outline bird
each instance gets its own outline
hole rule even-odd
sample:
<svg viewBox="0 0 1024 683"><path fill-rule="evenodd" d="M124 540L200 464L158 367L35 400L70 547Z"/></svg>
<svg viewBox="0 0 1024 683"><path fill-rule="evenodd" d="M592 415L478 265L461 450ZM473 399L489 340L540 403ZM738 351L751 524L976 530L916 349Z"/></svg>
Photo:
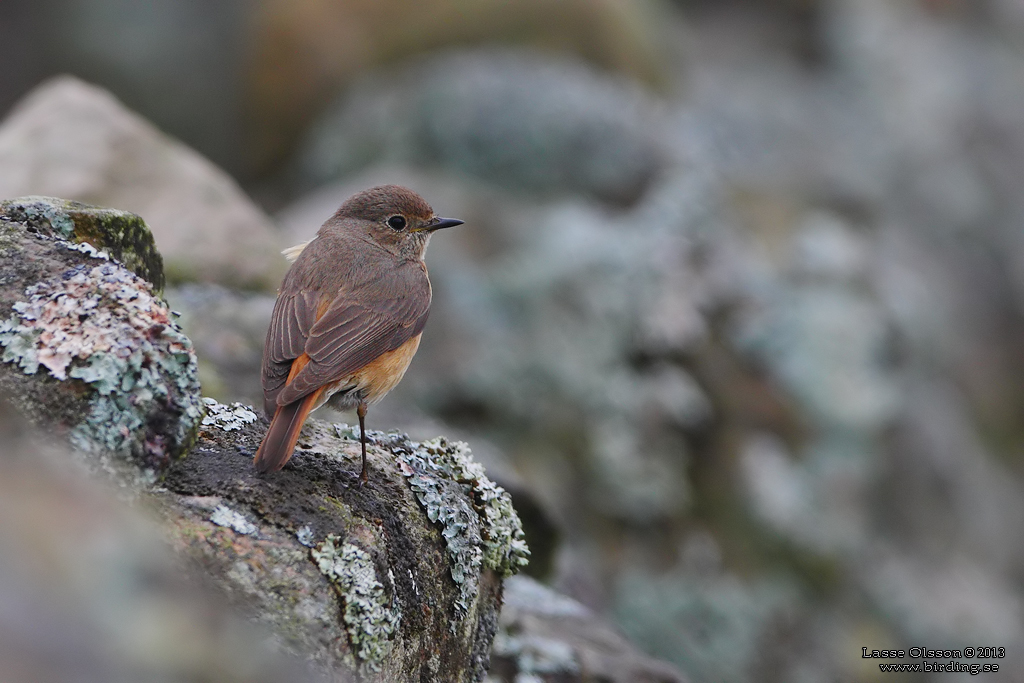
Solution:
<svg viewBox="0 0 1024 683"><path fill-rule="evenodd" d="M282 252L294 261L282 281L266 337L261 372L265 411L271 423L254 457L254 468L261 474L280 470L289 460L309 413L326 403L340 410L355 409L359 420L362 464L358 485L367 483L365 414L368 406L377 402L400 382L418 348L433 297L423 254L432 235L438 230L464 224L458 219L437 217L430 205L414 191L394 184L364 190L347 199L323 225L313 239Z"/></svg>

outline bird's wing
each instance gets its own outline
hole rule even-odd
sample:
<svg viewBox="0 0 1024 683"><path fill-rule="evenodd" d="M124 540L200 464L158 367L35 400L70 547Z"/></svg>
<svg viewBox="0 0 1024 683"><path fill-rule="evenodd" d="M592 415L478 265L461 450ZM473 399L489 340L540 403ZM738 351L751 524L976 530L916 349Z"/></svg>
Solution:
<svg viewBox="0 0 1024 683"><path fill-rule="evenodd" d="M422 265L412 262L404 262L385 276L339 292L303 335L303 347L298 347L295 332L302 332L300 297L296 297L294 323L281 322L281 347L272 349L276 360L278 351L285 356L298 350L293 359L304 353L310 360L288 381L288 373L284 373L282 385L275 393L275 404L285 405L300 399L324 385L348 377L382 354L396 349L421 332L426 322L431 298L429 282Z"/></svg>
<svg viewBox="0 0 1024 683"><path fill-rule="evenodd" d="M310 330L316 321L319 297L318 292L308 289L291 289L284 286L276 302L267 334L263 357L262 380L267 415L272 417L277 405L277 396L286 384L293 361L303 353Z"/></svg>

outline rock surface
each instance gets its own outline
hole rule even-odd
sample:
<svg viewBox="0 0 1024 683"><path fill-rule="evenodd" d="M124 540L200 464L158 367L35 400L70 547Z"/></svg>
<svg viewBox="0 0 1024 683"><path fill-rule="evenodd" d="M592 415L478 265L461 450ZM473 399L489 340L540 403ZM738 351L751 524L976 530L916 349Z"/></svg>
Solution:
<svg viewBox="0 0 1024 683"><path fill-rule="evenodd" d="M372 680L399 681L427 679L477 682L485 673L501 600L501 578L516 572L528 553L507 495L490 483L463 444L437 440L417 444L399 435L371 434L377 446L369 448L370 483L358 487L359 444L348 427L313 421L306 426L290 465L271 477L256 476L250 461L266 428L246 406L226 406L207 399L210 410L192 454L170 467L155 497L173 545L188 559L196 576L206 576L249 617L275 631L284 649L309 655L322 671L355 669Z"/></svg>
<svg viewBox="0 0 1024 683"><path fill-rule="evenodd" d="M24 197L24 198L0 201L0 220L23 224L29 231L67 240L76 244L87 243L96 249L104 251L137 275L150 283L158 295L162 293L164 285L163 260L154 243L152 234L142 218L129 212L92 206L53 197Z"/></svg>
<svg viewBox="0 0 1024 683"><path fill-rule="evenodd" d="M193 151L166 136L126 108L107 92L66 75L41 84L12 110L0 126L0 197L43 195L63 197L98 205L122 207L143 217L150 226L170 280L215 282L248 288L274 288L285 271L276 232L264 213L251 203L232 179Z"/></svg>

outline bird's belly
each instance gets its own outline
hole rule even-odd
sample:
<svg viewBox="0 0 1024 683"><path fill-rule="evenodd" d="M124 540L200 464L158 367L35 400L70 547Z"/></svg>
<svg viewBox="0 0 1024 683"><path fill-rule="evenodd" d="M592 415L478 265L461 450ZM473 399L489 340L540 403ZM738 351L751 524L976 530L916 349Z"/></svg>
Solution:
<svg viewBox="0 0 1024 683"><path fill-rule="evenodd" d="M381 355L350 376L328 385L317 407L332 398L330 406L343 410L351 409L357 406L361 398L369 404L377 403L400 382L418 349L421 335L416 335L398 348Z"/></svg>

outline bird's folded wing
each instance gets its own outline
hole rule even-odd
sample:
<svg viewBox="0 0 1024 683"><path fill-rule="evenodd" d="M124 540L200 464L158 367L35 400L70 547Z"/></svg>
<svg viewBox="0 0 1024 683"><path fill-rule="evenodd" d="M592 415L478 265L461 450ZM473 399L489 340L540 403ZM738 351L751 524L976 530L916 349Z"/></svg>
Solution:
<svg viewBox="0 0 1024 683"><path fill-rule="evenodd" d="M317 292L309 290L287 291L283 290L277 299L268 330L263 358L262 373L262 383L264 391L265 407L268 417L273 415L277 405L276 398L286 383L293 361L304 352L305 344L316 318L319 298Z"/></svg>
<svg viewBox="0 0 1024 683"><path fill-rule="evenodd" d="M302 334L304 321L309 320L309 310L316 312L315 303L311 309L303 296L295 296L295 306L281 306L282 319L279 323L276 307L273 325L279 325L279 337L269 355L270 362L283 366L287 357L295 358L304 353L309 356L309 362L286 384L288 372L274 374L274 380L280 382L274 398L277 405L292 403L324 385L348 377L382 354L394 350L421 332L426 322L431 298L429 284L421 265L407 262L384 277L363 284L356 288L339 292L324 311L307 330L302 348L298 348L296 333ZM265 394L268 387L265 362L264 386Z"/></svg>

